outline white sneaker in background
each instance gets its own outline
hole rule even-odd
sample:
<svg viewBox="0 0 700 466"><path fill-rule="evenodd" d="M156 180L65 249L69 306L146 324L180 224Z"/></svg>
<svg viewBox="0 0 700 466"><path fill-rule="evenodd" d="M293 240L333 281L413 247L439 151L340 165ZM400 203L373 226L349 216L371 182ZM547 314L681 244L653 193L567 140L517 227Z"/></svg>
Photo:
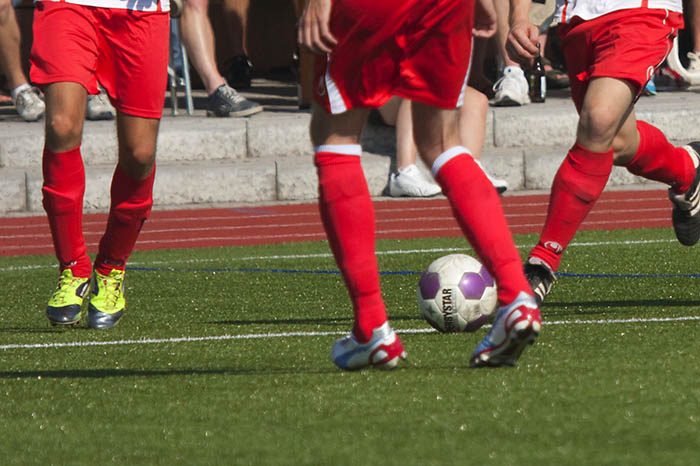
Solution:
<svg viewBox="0 0 700 466"><path fill-rule="evenodd" d="M113 120L116 115L116 111L105 92L100 91L100 93L95 95L88 95L86 118L89 120Z"/></svg>
<svg viewBox="0 0 700 466"><path fill-rule="evenodd" d="M529 88L527 80L522 69L516 66L509 66L504 69L502 77L494 84L493 89L495 92L494 105L499 106L519 106L529 104L530 100L528 92Z"/></svg>
<svg viewBox="0 0 700 466"><path fill-rule="evenodd" d="M389 186L389 194L393 197L431 197L441 193L441 188L420 171L420 169L414 164L405 167L400 169L390 175Z"/></svg>
<svg viewBox="0 0 700 466"><path fill-rule="evenodd" d="M493 178L485 169L479 160L474 159L477 164L482 170L485 174L488 179L492 184L499 194L504 193L508 188L508 184L506 180Z"/></svg>
<svg viewBox="0 0 700 466"><path fill-rule="evenodd" d="M36 121L42 118L45 112L45 104L39 90L38 89L27 84L18 87L19 91L13 92L13 99L17 112L24 121L31 122Z"/></svg>
<svg viewBox="0 0 700 466"><path fill-rule="evenodd" d="M694 73L696 73L700 72L700 53L688 52L687 55L688 60L689 58L689 63L687 69L687 71Z"/></svg>

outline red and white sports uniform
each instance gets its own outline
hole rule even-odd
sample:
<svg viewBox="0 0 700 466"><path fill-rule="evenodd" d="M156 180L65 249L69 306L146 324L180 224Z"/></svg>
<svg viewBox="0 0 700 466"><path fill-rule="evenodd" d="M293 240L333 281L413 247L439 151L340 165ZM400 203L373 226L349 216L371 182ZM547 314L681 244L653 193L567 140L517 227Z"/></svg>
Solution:
<svg viewBox="0 0 700 466"><path fill-rule="evenodd" d="M682 6L680 0L620 0L603 2L591 0L567 0L563 8L562 21L559 30L571 83L572 97L576 105L580 109L589 79L596 77L609 77L623 79L633 84L639 95L657 67L663 63L670 51L677 31L683 27Z"/></svg>
<svg viewBox="0 0 700 466"><path fill-rule="evenodd" d="M676 12L682 12L682 0L610 0L606 1L594 0L563 0L562 14L561 21L567 22L572 18L576 16L584 20L590 20L606 14L621 10L638 9L636 8L666 10Z"/></svg>
<svg viewBox="0 0 700 466"><path fill-rule="evenodd" d="M454 108L460 105L468 74L471 52L471 36L474 6L474 0L386 0L378 2L371 0L337 0L333 2L329 28L339 42L330 55L316 58L314 99L329 113L337 114L353 108L382 106L393 94L442 108Z"/></svg>
<svg viewBox="0 0 700 466"><path fill-rule="evenodd" d="M98 93L98 82L105 88L115 107L126 114L147 118L161 118L164 103L169 52L169 0L75 0L63 1L41 0L36 2L33 29L34 38L31 55L31 81L40 86L57 82L74 82L83 85L90 94Z"/></svg>

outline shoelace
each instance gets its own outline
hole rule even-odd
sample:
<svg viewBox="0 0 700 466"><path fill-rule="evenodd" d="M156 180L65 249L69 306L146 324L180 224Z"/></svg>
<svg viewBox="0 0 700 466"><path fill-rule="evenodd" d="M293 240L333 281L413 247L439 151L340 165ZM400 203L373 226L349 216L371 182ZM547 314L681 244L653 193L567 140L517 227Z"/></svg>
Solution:
<svg viewBox="0 0 700 466"><path fill-rule="evenodd" d="M119 278L113 279L112 277L108 277L102 280L103 288L104 288L106 309L113 309L116 305L121 293L121 286L122 280Z"/></svg>
<svg viewBox="0 0 700 466"><path fill-rule="evenodd" d="M503 75L496 81L492 87L493 92L494 91L498 91L500 88L503 81L504 81L506 77L507 76Z"/></svg>
<svg viewBox="0 0 700 466"><path fill-rule="evenodd" d="M237 104L242 102L244 99L244 97L240 95L237 91L229 86L223 86L219 89L223 97L227 98Z"/></svg>
<svg viewBox="0 0 700 466"><path fill-rule="evenodd" d="M70 277L61 275L60 279L59 277L58 287L53 296L53 300L61 303L65 302L73 290L77 288L77 283L81 280L76 277Z"/></svg>

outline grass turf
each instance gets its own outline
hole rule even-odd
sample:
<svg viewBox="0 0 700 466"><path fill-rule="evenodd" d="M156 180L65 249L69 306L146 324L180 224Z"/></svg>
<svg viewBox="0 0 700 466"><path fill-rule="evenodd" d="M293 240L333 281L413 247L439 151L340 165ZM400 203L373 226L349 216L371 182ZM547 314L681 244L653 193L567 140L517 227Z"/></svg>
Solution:
<svg viewBox="0 0 700 466"><path fill-rule="evenodd" d="M678 246L668 228L611 232L581 232L565 255L560 277L542 311L546 324L538 343L527 350L516 368L469 370L467 358L486 330L471 334L403 333L409 360L394 371L340 372L327 357L332 341L352 326L349 299L324 242L250 247L136 252L126 280L128 308L122 323L109 331L51 328L42 312L57 275L52 256L1 258L0 387L3 464L131 464L418 465L485 464L559 465L696 464L700 443L700 340L700 289L696 275L700 249ZM416 312L415 289L419 274L430 261L466 244L460 239L378 241L380 269L383 291L395 329L429 329ZM536 239L530 235L515 237L524 256ZM596 277L592 274L638 274L634 277ZM305 331L305 336L262 336ZM203 337L197 341L180 341L178 337Z"/></svg>

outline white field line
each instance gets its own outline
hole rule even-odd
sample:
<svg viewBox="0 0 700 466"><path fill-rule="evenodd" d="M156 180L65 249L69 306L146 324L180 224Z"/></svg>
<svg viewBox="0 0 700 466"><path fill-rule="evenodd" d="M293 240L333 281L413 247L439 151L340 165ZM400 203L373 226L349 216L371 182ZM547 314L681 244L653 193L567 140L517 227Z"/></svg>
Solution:
<svg viewBox="0 0 700 466"><path fill-rule="evenodd" d="M329 331L327 332L284 332L249 334L193 337L155 338L134 339L130 340L96 341L53 343L19 344L8 344L0 345L0 350L25 349L38 349L109 346L157 344L188 343L210 341L218 341L264 339L295 337L316 337L346 335L346 331ZM543 322L543 325L597 325L651 323L661 323L687 321L700 321L700 316L682 316L678 317L658 318L640 318L626 319L594 320L548 321ZM431 328L423 328L419 329L407 329L397 330L397 333L406 334L432 333L437 331Z"/></svg>
<svg viewBox="0 0 700 466"><path fill-rule="evenodd" d="M224 258L227 262L244 262L274 260L290 260L324 258L332 258L332 253L314 253L309 254L266 255L235 257ZM135 261L129 262L128 267L146 267L169 266L176 264L184 264L182 265L217 263L221 262L222 258L200 258L196 259L187 259L143 262ZM583 247L639 245L667 243L676 243L676 240L660 240L603 241L597 242L573 242L568 247ZM426 248L416 249L376 251L377 256L383 256L417 254L445 253L468 250L464 248ZM56 268L56 264L35 264L36 265L12 266L0 267L0 272L9 272ZM518 249L531 248L533 244L517 245Z"/></svg>

